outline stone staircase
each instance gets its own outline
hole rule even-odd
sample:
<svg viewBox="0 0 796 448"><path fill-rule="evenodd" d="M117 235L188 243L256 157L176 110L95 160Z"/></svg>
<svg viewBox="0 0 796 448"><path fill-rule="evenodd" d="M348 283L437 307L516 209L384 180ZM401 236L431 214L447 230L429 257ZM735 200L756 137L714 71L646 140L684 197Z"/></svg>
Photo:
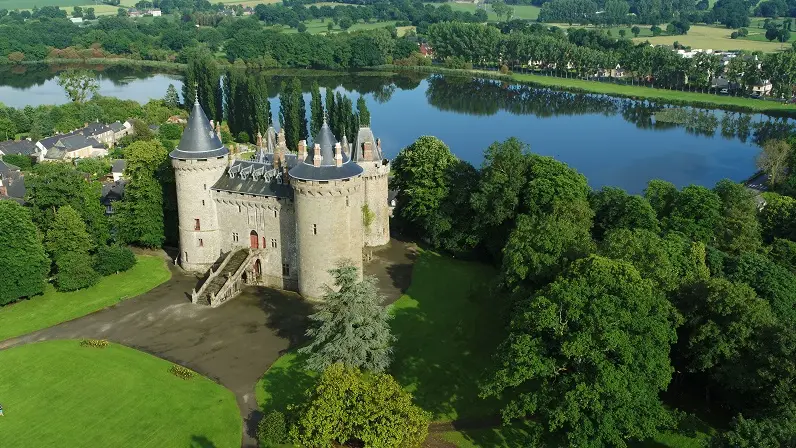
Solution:
<svg viewBox="0 0 796 448"><path fill-rule="evenodd" d="M193 303L207 306L216 307L237 295L245 284L244 275L248 266L255 255L253 251L249 249L242 249L227 253L216 270L211 268L208 278L201 286L198 291L194 290L191 294Z"/></svg>

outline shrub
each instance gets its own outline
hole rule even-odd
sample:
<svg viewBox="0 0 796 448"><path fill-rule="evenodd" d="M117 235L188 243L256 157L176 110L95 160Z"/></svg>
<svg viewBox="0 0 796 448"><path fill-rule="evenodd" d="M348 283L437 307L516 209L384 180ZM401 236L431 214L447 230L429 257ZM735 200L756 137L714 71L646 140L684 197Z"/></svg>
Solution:
<svg viewBox="0 0 796 448"><path fill-rule="evenodd" d="M98 282L100 275L93 269L91 257L87 254L73 252L64 254L56 261L57 273L55 277L55 285L57 290L67 292L82 289L90 286Z"/></svg>
<svg viewBox="0 0 796 448"><path fill-rule="evenodd" d="M184 380L188 380L192 378L195 374L192 370L176 364L170 368L169 372L178 377Z"/></svg>
<svg viewBox="0 0 796 448"><path fill-rule="evenodd" d="M507 65L503 64L505 65L501 65L499 70L501 74L505 74L504 75L509 73L509 69Z"/></svg>
<svg viewBox="0 0 796 448"><path fill-rule="evenodd" d="M733 39L737 39L739 37L739 33L735 31L733 32L732 32L730 36L732 40Z"/></svg>
<svg viewBox="0 0 796 448"><path fill-rule="evenodd" d="M261 447L268 447L281 444L285 442L287 434L286 422L283 413L276 411L272 411L265 416L258 424L257 433L259 443Z"/></svg>
<svg viewBox="0 0 796 448"><path fill-rule="evenodd" d="M237 134L237 142L242 143L248 143L250 142L250 138L249 134L245 131L242 131Z"/></svg>
<svg viewBox="0 0 796 448"><path fill-rule="evenodd" d="M94 267L97 272L104 276L128 270L135 265L136 261L135 257L131 250L127 247L113 245L115 246L104 246L99 248L95 257Z"/></svg>
<svg viewBox="0 0 796 448"><path fill-rule="evenodd" d="M103 348L107 347L110 343L106 340L90 339L85 339L81 340L80 345L84 347Z"/></svg>

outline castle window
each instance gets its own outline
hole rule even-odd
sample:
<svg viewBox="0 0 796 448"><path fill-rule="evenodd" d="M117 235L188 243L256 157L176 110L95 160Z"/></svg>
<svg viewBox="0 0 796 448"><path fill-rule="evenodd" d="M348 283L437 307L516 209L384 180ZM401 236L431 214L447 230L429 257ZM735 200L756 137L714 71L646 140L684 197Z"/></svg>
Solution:
<svg viewBox="0 0 796 448"><path fill-rule="evenodd" d="M285 276L289 276L290 274L290 268L289 264L282 264L282 275Z"/></svg>
<svg viewBox="0 0 796 448"><path fill-rule="evenodd" d="M241 210L242 212L241 205L238 205L238 211L240 214Z"/></svg>
<svg viewBox="0 0 796 448"><path fill-rule="evenodd" d="M316 235L317 235L317 225L315 224L313 224L313 234Z"/></svg>
<svg viewBox="0 0 796 448"><path fill-rule="evenodd" d="M350 205L349 202L349 198L350 197L346 196L346 206L348 207Z"/></svg>
<svg viewBox="0 0 796 448"><path fill-rule="evenodd" d="M276 219L277 215L277 211L275 208L274 212L274 216Z"/></svg>
<svg viewBox="0 0 796 448"><path fill-rule="evenodd" d="M183 260L181 260L185 263L189 262L188 261L188 253L186 250L184 253Z"/></svg>
<svg viewBox="0 0 796 448"><path fill-rule="evenodd" d="M239 240L239 234L235 232L233 232L232 237L233 235L233 240L234 242L238 242Z"/></svg>
<svg viewBox="0 0 796 448"><path fill-rule="evenodd" d="M266 237L262 237L262 246L263 248L267 247L267 242Z"/></svg>
<svg viewBox="0 0 796 448"><path fill-rule="evenodd" d="M194 226L194 230L197 231L201 230L200 223L200 219L195 219L194 222L195 220Z"/></svg>
<svg viewBox="0 0 796 448"><path fill-rule="evenodd" d="M203 239L199 239L198 242L199 247L203 247Z"/></svg>
<svg viewBox="0 0 796 448"><path fill-rule="evenodd" d="M203 189L206 190L207 190L207 188L206 184L203 184Z"/></svg>
<svg viewBox="0 0 796 448"><path fill-rule="evenodd" d="M205 200L202 200L202 206L205 206Z"/></svg>
<svg viewBox="0 0 796 448"><path fill-rule="evenodd" d="M277 247L277 243L276 239L273 239L272 237L271 242L271 246L272 248L276 248Z"/></svg>

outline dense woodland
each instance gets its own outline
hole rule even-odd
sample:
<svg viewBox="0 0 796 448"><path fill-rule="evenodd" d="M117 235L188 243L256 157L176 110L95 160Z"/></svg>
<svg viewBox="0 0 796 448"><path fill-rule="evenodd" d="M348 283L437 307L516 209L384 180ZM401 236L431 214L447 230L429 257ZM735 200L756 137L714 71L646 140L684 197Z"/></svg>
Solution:
<svg viewBox="0 0 796 448"><path fill-rule="evenodd" d="M507 310L509 337L502 343L482 385L482 396L504 398L503 422L534 416L540 427L540 437L555 446L624 446L629 439L644 440L660 428L675 427L679 418L666 409L660 397L688 396L696 408L738 415L714 441L715 447L782 447L796 444L796 367L793 363L796 346L796 281L794 211L795 176L781 178L776 187L781 193L764 193L766 206L759 211L753 192L726 179L711 189L694 185L679 189L667 182L653 179L641 197L616 188L590 189L585 177L561 162L531 153L526 145L514 138L488 147L480 170L456 158L444 143L433 137L422 137L393 160L394 187L401 189L396 215L404 231L438 249L491 262L500 269L501 300L495 306ZM789 143L782 143L789 165L795 164Z"/></svg>

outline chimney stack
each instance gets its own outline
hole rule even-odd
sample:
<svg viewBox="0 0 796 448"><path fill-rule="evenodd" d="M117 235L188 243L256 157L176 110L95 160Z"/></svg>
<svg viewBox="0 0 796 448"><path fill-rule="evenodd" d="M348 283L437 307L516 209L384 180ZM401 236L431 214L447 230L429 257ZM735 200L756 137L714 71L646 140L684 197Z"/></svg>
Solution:
<svg viewBox="0 0 796 448"><path fill-rule="evenodd" d="M363 157L365 161L372 161L373 153L372 148L372 144L369 140L363 144Z"/></svg>
<svg viewBox="0 0 796 448"><path fill-rule="evenodd" d="M307 151L307 145L306 140L301 140L298 144L298 158L299 162L303 161L306 159Z"/></svg>
<svg viewBox="0 0 796 448"><path fill-rule="evenodd" d="M339 142L335 144L335 165L339 168L342 164L342 148L340 143Z"/></svg>
<svg viewBox="0 0 796 448"><path fill-rule="evenodd" d="M319 144L315 144L314 147L313 165L316 167L320 167L322 161L321 148Z"/></svg>

